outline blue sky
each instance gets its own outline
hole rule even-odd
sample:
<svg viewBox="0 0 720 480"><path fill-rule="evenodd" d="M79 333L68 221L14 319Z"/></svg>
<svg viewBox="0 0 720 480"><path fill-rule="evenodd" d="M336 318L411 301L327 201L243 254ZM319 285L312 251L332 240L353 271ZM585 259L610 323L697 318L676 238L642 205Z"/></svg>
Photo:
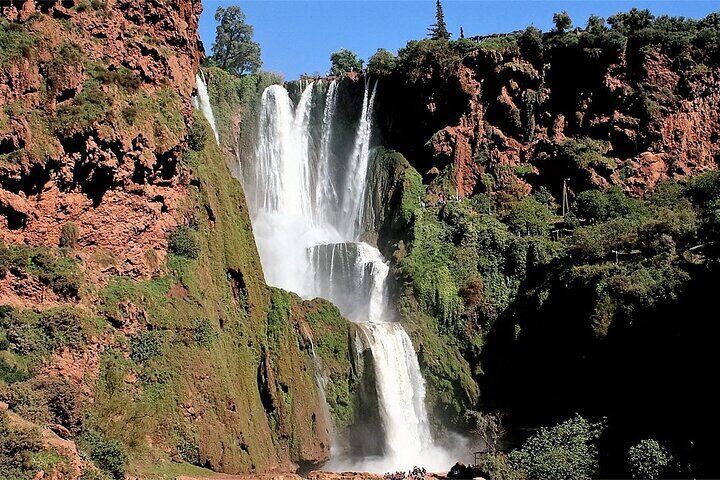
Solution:
<svg viewBox="0 0 720 480"><path fill-rule="evenodd" d="M340 48L349 48L366 60L379 46L395 52L410 40L424 37L428 26L434 22L435 0L203 0L204 10L200 22L200 34L209 55L214 38L215 30L214 12L218 6L239 5L247 15L248 22L255 27L255 37L262 49L263 69L284 74L286 79L294 79L303 74L325 73L329 68L329 55ZM633 7L648 8L656 15L665 14L701 18L713 11L720 11L720 0L632 0L443 0L447 25L454 38L462 25L466 36L479 35L517 30L532 24L544 31L552 27L552 13L567 9L576 24L584 25L589 15L593 13L606 17L619 11L626 11Z"/></svg>

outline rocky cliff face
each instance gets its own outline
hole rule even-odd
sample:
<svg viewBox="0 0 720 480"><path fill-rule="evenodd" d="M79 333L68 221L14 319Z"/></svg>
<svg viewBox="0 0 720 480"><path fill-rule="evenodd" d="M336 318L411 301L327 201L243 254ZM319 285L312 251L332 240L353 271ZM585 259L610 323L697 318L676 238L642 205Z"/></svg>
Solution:
<svg viewBox="0 0 720 480"><path fill-rule="evenodd" d="M178 203L186 194L188 179L176 167L185 145L185 125L191 111L190 99L201 54L196 30L201 3L192 1L144 4L129 1L65 2L45 2L22 1L3 8L4 65L0 77L0 204L3 226L0 236L7 243L24 243L32 245L58 245L62 226L71 221L80 231L77 241L84 261L91 262L98 253L113 260L101 269L105 274L120 273L148 276L155 268L148 257L164 258L167 231L177 224Z"/></svg>
<svg viewBox="0 0 720 480"><path fill-rule="evenodd" d="M537 60L528 49L513 43L475 46L465 55L432 50L409 53L411 71L396 71L380 83L379 118L383 119L383 144L404 153L416 168L441 191L444 180L463 198L485 191L506 199L519 198L544 185L559 199L564 179L573 192L618 184L636 196L654 187L660 180L687 176L717 167L719 152L717 141L720 130L718 82L720 78L718 67L694 62L690 53L680 55L652 45L635 52L631 45L615 49L554 45L546 40L544 60Z"/></svg>
<svg viewBox="0 0 720 480"><path fill-rule="evenodd" d="M0 357L0 397L12 414L61 433L100 469L118 479L126 473L142 478L168 474L210 474L207 468L228 473L286 471L318 464L329 458L331 418L340 424L353 416L348 325L335 308L323 301L308 302L265 285L241 186L231 175L227 165L237 162L216 146L205 120L192 109L190 101L202 56L197 31L200 1L25 1L3 6L0 21ZM236 89L224 105L234 116L221 126L225 146L234 143L240 122L257 94L255 87ZM315 377L319 368L327 381L330 412L325 411ZM35 476L34 463L23 474ZM69 478L82 474L80 466ZM319 358L313 359L313 341Z"/></svg>

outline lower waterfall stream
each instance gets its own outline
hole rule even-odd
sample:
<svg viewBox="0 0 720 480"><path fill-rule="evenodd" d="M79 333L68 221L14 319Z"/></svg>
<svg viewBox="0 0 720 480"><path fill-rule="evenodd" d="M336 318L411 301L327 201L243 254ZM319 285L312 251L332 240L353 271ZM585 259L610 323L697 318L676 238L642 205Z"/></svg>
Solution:
<svg viewBox="0 0 720 480"><path fill-rule="evenodd" d="M306 83L295 106L286 88L279 85L269 86L262 92L258 137L254 161L242 162L243 181L248 200L256 240L267 283L295 292L305 298L321 297L332 301L346 317L358 325L364 337L363 343L372 351L379 411L382 427L374 441L383 447L381 457L357 458L350 452L332 452L332 459L324 468L332 470L360 469L381 472L421 465L433 468L447 468L446 457L434 444L425 407L425 386L411 341L400 323L396 321L388 290L389 265L377 248L359 239L364 232L362 223L370 155L376 84L368 80L365 85L362 106L351 152L343 158L330 154L339 86L336 80L319 90L315 82ZM313 100L324 103L319 141L313 139L311 121Z"/></svg>

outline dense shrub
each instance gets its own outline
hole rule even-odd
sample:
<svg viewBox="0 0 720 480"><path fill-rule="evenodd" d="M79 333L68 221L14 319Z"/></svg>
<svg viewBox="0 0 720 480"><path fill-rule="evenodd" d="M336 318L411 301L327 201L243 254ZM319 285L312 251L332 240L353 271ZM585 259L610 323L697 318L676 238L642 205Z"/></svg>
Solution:
<svg viewBox="0 0 720 480"><path fill-rule="evenodd" d="M195 343L200 346L207 347L211 346L218 336L214 329L211 321L206 318L198 318L193 323L193 336Z"/></svg>
<svg viewBox="0 0 720 480"><path fill-rule="evenodd" d="M7 21L4 17L0 21L0 65L5 65L19 58L29 57L37 40L34 35L20 24Z"/></svg>
<svg viewBox="0 0 720 480"><path fill-rule="evenodd" d="M162 354L164 343L164 338L161 332L153 331L145 331L133 336L130 340L130 355L131 359L138 363L143 363L152 358Z"/></svg>
<svg viewBox="0 0 720 480"><path fill-rule="evenodd" d="M188 139L188 144L191 149L197 152L202 151L207 141L211 136L206 120L197 112L194 112L193 118L193 122L189 130Z"/></svg>
<svg viewBox="0 0 720 480"><path fill-rule="evenodd" d="M88 431L82 435L79 442L82 449L88 452L91 459L99 468L108 473L115 479L120 480L125 478L125 470L127 462L127 454L123 446L120 442L108 438L96 431Z"/></svg>
<svg viewBox="0 0 720 480"><path fill-rule="evenodd" d="M190 228L186 226L179 226L169 234L169 247L170 251L176 254L190 259L194 259L198 258L200 251L200 245L196 233Z"/></svg>
<svg viewBox="0 0 720 480"><path fill-rule="evenodd" d="M511 231L517 235L548 235L550 230L554 216L547 205L539 202L533 197L527 197L512 205L506 219L508 225Z"/></svg>
<svg viewBox="0 0 720 480"><path fill-rule="evenodd" d="M35 354L43 355L61 347L78 348L85 343L84 320L74 309L67 307L59 307L46 310L40 313L29 310L17 310L5 316L1 323L0 327L4 332L9 348L21 355Z"/></svg>
<svg viewBox="0 0 720 480"><path fill-rule="evenodd" d="M63 378L44 376L38 376L33 378L14 383L7 388L0 396L14 411L28 420L42 424L59 424L68 429L71 433L76 434L82 430L87 402L80 387Z"/></svg>
<svg viewBox="0 0 720 480"><path fill-rule="evenodd" d="M628 465L632 478L651 479L661 478L670 463L670 458L663 447L655 439L646 439L631 447L628 452Z"/></svg>
<svg viewBox="0 0 720 480"><path fill-rule="evenodd" d="M531 437L518 449L511 452L508 458L511 466L525 475L528 480L556 479L561 480L582 480L594 478L598 471L598 453L595 443L602 431L602 424L593 424L579 416L577 416L550 428L542 427L536 434Z"/></svg>
<svg viewBox="0 0 720 480"><path fill-rule="evenodd" d="M80 234L79 228L76 223L72 222L67 222L62 226L60 236L59 245L60 247L75 248L77 244Z"/></svg>
<svg viewBox="0 0 720 480"><path fill-rule="evenodd" d="M37 470L33 465L32 461L34 455L42 450L42 445L39 433L35 430L15 427L10 425L10 420L5 412L0 411L0 478L5 479L11 479L32 478L35 474Z"/></svg>

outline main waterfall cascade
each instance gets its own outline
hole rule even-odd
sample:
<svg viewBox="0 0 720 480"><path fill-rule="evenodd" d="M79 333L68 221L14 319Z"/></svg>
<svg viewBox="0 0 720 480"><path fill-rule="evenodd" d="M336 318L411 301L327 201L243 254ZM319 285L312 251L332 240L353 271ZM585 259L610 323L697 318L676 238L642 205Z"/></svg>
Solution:
<svg viewBox="0 0 720 480"><path fill-rule="evenodd" d="M425 405L425 386L411 341L400 323L396 322L390 302L387 283L389 266L377 248L358 240L364 232L362 221L372 134L373 110L377 83L366 81L361 112L351 153L333 156L332 147L339 83L332 80L321 99L315 81L305 85L295 106L284 86L271 85L262 94L255 162L243 162L243 181L247 195L257 244L266 279L269 284L293 291L305 298L323 297L335 303L344 315L359 325L365 346L372 351L382 432L377 432L378 440L384 436L383 456L379 458L347 460L352 455L335 456L325 468L337 470L359 468L381 472L421 465L433 468L446 468L448 458L434 446ZM323 101L321 133L315 140L310 129L313 101Z"/></svg>

